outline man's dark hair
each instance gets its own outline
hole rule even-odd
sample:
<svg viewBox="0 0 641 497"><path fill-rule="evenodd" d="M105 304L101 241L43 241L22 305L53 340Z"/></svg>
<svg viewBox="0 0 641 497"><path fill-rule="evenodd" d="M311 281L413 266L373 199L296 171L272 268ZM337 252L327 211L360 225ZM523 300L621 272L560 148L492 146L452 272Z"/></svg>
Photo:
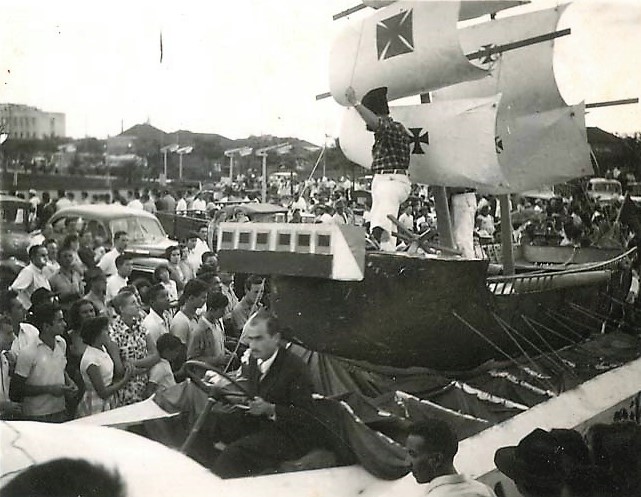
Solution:
<svg viewBox="0 0 641 497"><path fill-rule="evenodd" d="M199 239L198 233L194 231L191 231L188 233L187 240L198 239Z"/></svg>
<svg viewBox="0 0 641 497"><path fill-rule="evenodd" d="M208 258L214 256L215 258L216 254L215 253L210 251L207 251L203 253L201 257L201 262L204 263L207 259Z"/></svg>
<svg viewBox="0 0 641 497"><path fill-rule="evenodd" d="M423 447L429 451L441 453L447 460L451 462L458 451L458 438L450 425L446 422L440 419L433 418L417 422L411 425L407 434L419 436L423 439Z"/></svg>
<svg viewBox="0 0 641 497"><path fill-rule="evenodd" d="M48 288L40 287L35 290L31 295L30 299L31 303L34 308L39 305L46 302L50 302L50 300L54 295Z"/></svg>
<svg viewBox="0 0 641 497"><path fill-rule="evenodd" d="M207 229L208 229L208 225L207 224L203 224L198 227L198 231L199 231L204 228Z"/></svg>
<svg viewBox="0 0 641 497"><path fill-rule="evenodd" d="M257 275L250 275L245 281L245 282L244 286L246 291L250 290L253 285L263 284L263 278Z"/></svg>
<svg viewBox="0 0 641 497"><path fill-rule="evenodd" d="M53 238L49 238L44 241L42 245L46 247L51 244L56 244L57 246L57 240Z"/></svg>
<svg viewBox="0 0 641 497"><path fill-rule="evenodd" d="M34 245L29 249L28 253L30 260L33 260L36 256L39 249L44 248L46 249L47 248L43 245Z"/></svg>
<svg viewBox="0 0 641 497"><path fill-rule="evenodd" d="M134 258L129 254L121 254L116 257L115 262L116 267L119 268L126 262L131 260Z"/></svg>
<svg viewBox="0 0 641 497"><path fill-rule="evenodd" d="M78 242L79 244L79 235L74 233L75 234L70 234L66 236L63 240L61 247L63 250L71 247L71 243Z"/></svg>
<svg viewBox="0 0 641 497"><path fill-rule="evenodd" d="M40 331L42 331L42 325L47 324L52 325L54 321L56 314L61 308L56 304L47 301L39 304L35 306L31 309L32 319L33 324Z"/></svg>
<svg viewBox="0 0 641 497"><path fill-rule="evenodd" d="M122 236L126 236L127 234L127 232L125 231L119 231L114 234L114 241L115 241L119 240Z"/></svg>
<svg viewBox="0 0 641 497"><path fill-rule="evenodd" d="M151 305L154 301L155 302L158 297L165 288L162 284L155 284L148 288L147 293L147 304Z"/></svg>
<svg viewBox="0 0 641 497"><path fill-rule="evenodd" d="M24 470L0 489L0 497L126 497L125 485L117 471L109 471L102 466L79 459L62 458L31 466Z"/></svg>
<svg viewBox="0 0 641 497"><path fill-rule="evenodd" d="M182 300L183 302L187 300L187 298L206 292L208 289L208 285L204 282L198 279L192 279L187 282L183 290Z"/></svg>
<svg viewBox="0 0 641 497"><path fill-rule="evenodd" d="M109 324L109 319L105 316L98 316L96 317L90 318L86 321L83 324L80 331L80 335L84 343L88 345L92 345L101 333Z"/></svg>
<svg viewBox="0 0 641 497"><path fill-rule="evenodd" d="M207 310L218 309L224 308L230 303L227 297L221 293L217 292L209 292L207 296Z"/></svg>
<svg viewBox="0 0 641 497"><path fill-rule="evenodd" d="M161 357L164 357L165 352L178 349L182 347L182 343L180 339L174 335L170 333L163 333L158 339L156 343L156 347L158 352Z"/></svg>
<svg viewBox="0 0 641 497"><path fill-rule="evenodd" d="M169 273L169 269L168 266L164 264L159 264L154 270L153 277L154 275L154 280L158 282L160 281L160 273L163 271L168 271Z"/></svg>

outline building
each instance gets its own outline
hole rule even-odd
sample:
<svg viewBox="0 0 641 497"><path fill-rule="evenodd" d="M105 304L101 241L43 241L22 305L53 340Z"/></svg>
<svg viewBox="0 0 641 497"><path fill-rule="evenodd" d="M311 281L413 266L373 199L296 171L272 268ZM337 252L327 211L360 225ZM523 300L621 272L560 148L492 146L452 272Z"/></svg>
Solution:
<svg viewBox="0 0 641 497"><path fill-rule="evenodd" d="M64 137L66 133L66 118L64 113L45 112L37 108L19 104L4 103L0 105L0 126L4 132L8 133L10 138L17 139L39 139L57 137Z"/></svg>

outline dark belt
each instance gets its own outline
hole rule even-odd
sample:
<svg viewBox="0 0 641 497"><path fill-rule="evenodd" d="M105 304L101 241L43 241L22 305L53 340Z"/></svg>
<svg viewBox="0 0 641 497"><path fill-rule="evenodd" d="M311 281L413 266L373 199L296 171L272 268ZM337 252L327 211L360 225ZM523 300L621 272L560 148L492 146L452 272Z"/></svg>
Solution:
<svg viewBox="0 0 641 497"><path fill-rule="evenodd" d="M376 174L403 174L407 175L409 170L405 169L382 169L374 172Z"/></svg>

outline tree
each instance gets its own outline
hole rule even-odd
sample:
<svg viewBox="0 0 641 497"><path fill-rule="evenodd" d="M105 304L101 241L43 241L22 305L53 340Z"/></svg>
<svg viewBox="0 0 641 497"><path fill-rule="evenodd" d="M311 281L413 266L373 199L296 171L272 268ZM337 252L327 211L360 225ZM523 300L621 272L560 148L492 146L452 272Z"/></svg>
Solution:
<svg viewBox="0 0 641 497"><path fill-rule="evenodd" d="M624 148L622 163L622 170L633 173L637 180L641 180L641 132L636 132L631 135L622 137Z"/></svg>

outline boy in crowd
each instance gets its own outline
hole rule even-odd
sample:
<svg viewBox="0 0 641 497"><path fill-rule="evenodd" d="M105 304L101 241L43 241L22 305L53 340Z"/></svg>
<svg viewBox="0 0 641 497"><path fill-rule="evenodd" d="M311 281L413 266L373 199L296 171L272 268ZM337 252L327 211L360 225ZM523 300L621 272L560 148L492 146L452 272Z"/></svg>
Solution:
<svg viewBox="0 0 641 497"><path fill-rule="evenodd" d="M128 281L133 269L132 257L127 254L122 254L117 256L115 261L117 272L107 278L106 291L106 300L109 301L115 297L122 288L128 285Z"/></svg>
<svg viewBox="0 0 641 497"><path fill-rule="evenodd" d="M151 368L149 375L149 381L147 385L146 397L150 396L157 392L162 391L172 386L176 385L176 383L171 364L180 356L182 349L182 342L176 337L168 333L159 336L156 345L161 360Z"/></svg>

